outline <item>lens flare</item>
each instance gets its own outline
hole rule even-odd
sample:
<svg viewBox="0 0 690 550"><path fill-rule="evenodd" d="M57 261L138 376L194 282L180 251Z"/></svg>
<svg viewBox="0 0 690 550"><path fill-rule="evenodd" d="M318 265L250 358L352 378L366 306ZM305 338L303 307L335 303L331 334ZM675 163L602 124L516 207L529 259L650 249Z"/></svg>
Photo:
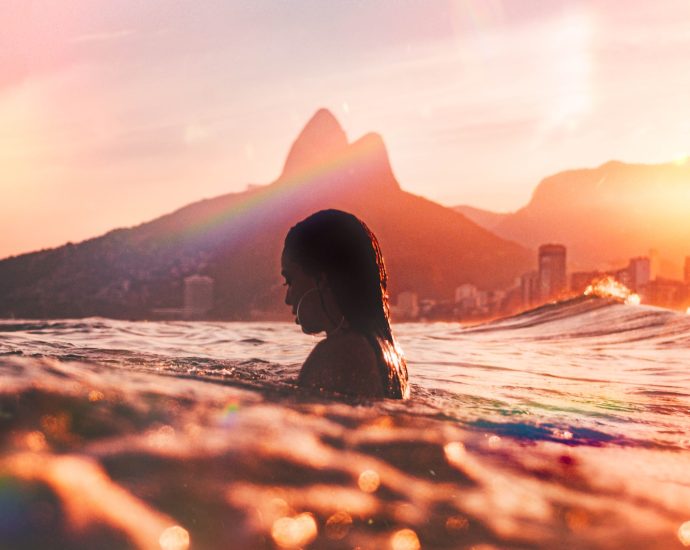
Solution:
<svg viewBox="0 0 690 550"><path fill-rule="evenodd" d="M233 425L237 419L237 414L240 407L239 403L233 401L227 403L223 408L218 417L218 421L222 426L229 427Z"/></svg>

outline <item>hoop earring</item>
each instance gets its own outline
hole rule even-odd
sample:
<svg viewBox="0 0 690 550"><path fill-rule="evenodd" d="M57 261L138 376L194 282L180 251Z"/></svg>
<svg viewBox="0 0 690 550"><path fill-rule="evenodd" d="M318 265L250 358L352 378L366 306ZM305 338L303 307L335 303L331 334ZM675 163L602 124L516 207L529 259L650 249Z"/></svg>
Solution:
<svg viewBox="0 0 690 550"><path fill-rule="evenodd" d="M314 291L317 291L318 289L317 287L313 287L305 292L302 296L299 301L296 310L296 314L297 320L301 326L301 323L302 325L300 318L300 308L303 302L307 295Z"/></svg>

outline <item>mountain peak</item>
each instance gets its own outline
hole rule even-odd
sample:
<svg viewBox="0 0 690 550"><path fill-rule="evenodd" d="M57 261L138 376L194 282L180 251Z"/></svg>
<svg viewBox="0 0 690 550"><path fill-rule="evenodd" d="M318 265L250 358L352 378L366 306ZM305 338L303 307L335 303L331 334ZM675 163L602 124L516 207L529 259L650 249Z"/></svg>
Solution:
<svg viewBox="0 0 690 550"><path fill-rule="evenodd" d="M321 107L312 117L305 126L291 148L284 167L283 176L292 175L308 167L320 164L348 146L347 136L334 115L327 109Z"/></svg>

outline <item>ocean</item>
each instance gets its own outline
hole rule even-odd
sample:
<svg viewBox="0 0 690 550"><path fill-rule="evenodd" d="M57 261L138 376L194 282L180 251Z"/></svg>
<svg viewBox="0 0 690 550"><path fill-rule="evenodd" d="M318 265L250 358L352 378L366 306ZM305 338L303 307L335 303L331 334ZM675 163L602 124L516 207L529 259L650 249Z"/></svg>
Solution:
<svg viewBox="0 0 690 550"><path fill-rule="evenodd" d="M668 549L690 546L690 315L602 298L584 297L548 305L508 319L470 327L452 323L395 324L394 331L408 361L412 391L410 401L339 399L298 389L294 384L300 365L317 340L289 323L135 322L104 319L0 321L0 548L117 549L121 548L196 549L310 548L415 550L419 548L468 549L583 548Z"/></svg>

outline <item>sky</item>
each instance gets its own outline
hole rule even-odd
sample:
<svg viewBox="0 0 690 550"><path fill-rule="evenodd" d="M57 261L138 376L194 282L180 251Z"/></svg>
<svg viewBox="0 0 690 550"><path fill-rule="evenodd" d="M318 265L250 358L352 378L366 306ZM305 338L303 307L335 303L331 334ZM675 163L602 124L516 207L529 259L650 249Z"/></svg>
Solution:
<svg viewBox="0 0 690 550"><path fill-rule="evenodd" d="M467 204L496 211L513 211L526 204L540 179L566 169L597 166L609 160L652 163L684 160L690 149L690 0L548 0L296 0L252 1L130 0L1 0L0 15L0 257L87 239L117 227L136 225L192 202L276 180L291 144L308 119L321 107L331 109L352 141L372 130L382 135L401 188L447 205Z"/></svg>

